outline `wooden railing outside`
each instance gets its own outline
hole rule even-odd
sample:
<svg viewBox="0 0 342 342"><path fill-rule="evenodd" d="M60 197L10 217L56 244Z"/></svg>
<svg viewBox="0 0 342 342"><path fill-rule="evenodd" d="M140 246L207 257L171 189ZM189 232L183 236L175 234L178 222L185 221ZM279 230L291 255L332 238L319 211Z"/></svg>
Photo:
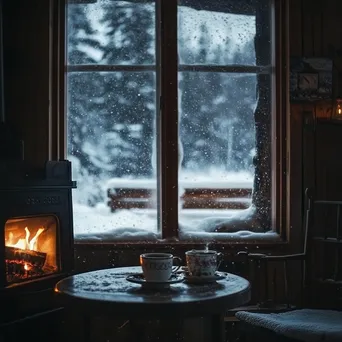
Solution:
<svg viewBox="0 0 342 342"><path fill-rule="evenodd" d="M228 189L218 188L185 188L181 199L181 205L182 209L247 209L251 203L252 188L232 188ZM108 199L109 197L108 205L111 209L112 212L122 209L155 209L156 189L136 188L112 188L107 191Z"/></svg>

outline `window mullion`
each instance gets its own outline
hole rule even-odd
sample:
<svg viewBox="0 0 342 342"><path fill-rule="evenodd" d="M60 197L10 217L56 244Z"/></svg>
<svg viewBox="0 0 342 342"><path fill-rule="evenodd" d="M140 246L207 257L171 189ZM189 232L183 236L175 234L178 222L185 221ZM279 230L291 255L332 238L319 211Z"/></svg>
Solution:
<svg viewBox="0 0 342 342"><path fill-rule="evenodd" d="M123 64L125 65L99 64L94 64L86 65L82 64L79 64L75 65L68 65L67 68L67 72L128 72L155 71L155 65L129 65Z"/></svg>
<svg viewBox="0 0 342 342"><path fill-rule="evenodd" d="M178 236L178 76L177 28L177 0L157 0L160 20L157 24L160 25L160 38L161 42L160 47L160 100L159 137L158 141L159 145L159 163L158 163L160 175L160 216L163 238L170 238Z"/></svg>

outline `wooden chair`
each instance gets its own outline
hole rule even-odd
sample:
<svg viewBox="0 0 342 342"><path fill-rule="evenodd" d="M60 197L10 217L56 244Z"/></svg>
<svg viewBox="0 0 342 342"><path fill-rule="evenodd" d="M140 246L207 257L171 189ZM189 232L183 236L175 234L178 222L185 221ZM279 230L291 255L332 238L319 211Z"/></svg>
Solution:
<svg viewBox="0 0 342 342"><path fill-rule="evenodd" d="M338 311L342 306L342 236L341 223L342 201L317 200L306 190L306 207L303 252L298 254L271 256L263 254L238 253L244 255L251 262L257 265L262 265L265 272L266 295L264 300L260 303L260 307L268 307L270 313L263 313L242 311L235 314L240 321L242 334L246 341L255 341L259 340L266 341L342 341L342 312ZM274 262L283 263L283 278L287 312L275 313L276 302L269 299L267 285L270 278L270 265ZM289 296L288 289L289 279L294 276L290 272L289 264L294 262L297 264L297 274L301 269L300 304L295 310L289 303Z"/></svg>

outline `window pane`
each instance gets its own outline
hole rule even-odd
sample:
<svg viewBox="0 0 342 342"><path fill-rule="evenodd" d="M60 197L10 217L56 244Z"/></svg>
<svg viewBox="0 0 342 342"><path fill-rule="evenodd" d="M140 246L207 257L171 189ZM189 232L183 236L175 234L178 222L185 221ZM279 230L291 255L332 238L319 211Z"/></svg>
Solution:
<svg viewBox="0 0 342 342"><path fill-rule="evenodd" d="M122 72L103 73L97 72L68 73L68 158L73 164L73 177L78 183L73 195L75 233L77 238L101 237L138 239L157 237L157 215L155 195L157 187L155 161L151 162L155 144L154 123L156 117L155 92L155 74L151 72L138 72L134 73ZM107 189L110 189L112 213L107 204Z"/></svg>
<svg viewBox="0 0 342 342"><path fill-rule="evenodd" d="M179 99L180 123L180 137L183 157L179 175L179 191L182 198L179 217L181 230L185 233L199 233L215 231L217 222L229 222L230 218L250 206L251 202L251 193L255 172L253 161L256 149L255 111L257 104L257 76L253 74L237 74L206 72L179 72ZM270 121L270 108L264 108L268 117L266 121Z"/></svg>
<svg viewBox="0 0 342 342"><path fill-rule="evenodd" d="M143 1L135 2L100 0L92 4L68 4L68 64L87 64L126 65L153 64L155 60L155 7L153 1Z"/></svg>
<svg viewBox="0 0 342 342"><path fill-rule="evenodd" d="M214 0L210 1L202 0L179 0L178 21L179 63L188 65L195 64L230 65L234 64L247 65L268 64L270 61L270 15L269 0L229 0ZM255 38L262 37L262 48L269 52L269 56L263 60L263 63L257 62L255 47ZM262 20L262 29L258 23Z"/></svg>

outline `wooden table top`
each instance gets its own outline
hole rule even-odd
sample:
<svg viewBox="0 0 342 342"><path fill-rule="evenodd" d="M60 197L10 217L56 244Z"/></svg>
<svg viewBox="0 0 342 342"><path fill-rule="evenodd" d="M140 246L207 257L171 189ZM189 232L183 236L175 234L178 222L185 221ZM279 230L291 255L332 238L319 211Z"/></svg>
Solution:
<svg viewBox="0 0 342 342"><path fill-rule="evenodd" d="M229 273L227 278L210 284L194 284L180 283L171 285L170 289L155 290L142 288L139 284L130 283L126 279L127 275L141 272L141 267L134 267L114 268L95 271L74 275L58 282L55 289L64 305L81 312L95 315L100 313L118 316L136 315L161 316L172 316L176 315L187 316L197 316L223 313L227 310L246 304L250 299L250 284L246 279Z"/></svg>

